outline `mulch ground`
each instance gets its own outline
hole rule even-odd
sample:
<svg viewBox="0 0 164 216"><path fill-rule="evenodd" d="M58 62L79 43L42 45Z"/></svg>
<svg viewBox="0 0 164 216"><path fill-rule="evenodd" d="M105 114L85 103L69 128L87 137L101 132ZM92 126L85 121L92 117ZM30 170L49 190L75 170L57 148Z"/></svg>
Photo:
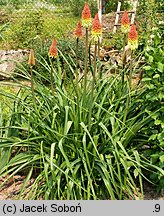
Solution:
<svg viewBox="0 0 164 216"><path fill-rule="evenodd" d="M26 176L23 176L17 175L12 178L1 188L0 189L0 200L17 200L22 187L25 180ZM159 193L158 194L156 190L153 186L146 182L145 181L143 185L144 189L144 200L164 200L164 190ZM24 198L30 190L30 185L31 187L35 180L35 178L31 178L28 182L25 188L24 193ZM0 185L2 185L5 180L5 177L0 177ZM136 201L137 200L140 198L136 197Z"/></svg>

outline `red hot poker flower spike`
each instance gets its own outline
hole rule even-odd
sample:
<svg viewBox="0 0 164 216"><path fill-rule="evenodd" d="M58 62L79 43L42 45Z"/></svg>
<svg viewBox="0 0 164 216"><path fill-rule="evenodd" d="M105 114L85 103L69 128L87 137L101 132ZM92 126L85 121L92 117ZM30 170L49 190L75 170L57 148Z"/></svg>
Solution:
<svg viewBox="0 0 164 216"><path fill-rule="evenodd" d="M34 50L32 48L30 51L28 64L31 66L34 66L35 64Z"/></svg>
<svg viewBox="0 0 164 216"><path fill-rule="evenodd" d="M91 26L92 22L91 14L90 9L88 5L88 3L87 1L82 12L82 26L86 28L89 28Z"/></svg>
<svg viewBox="0 0 164 216"><path fill-rule="evenodd" d="M98 12L95 16L95 17L92 23L92 30L91 31L92 37L94 40L95 41L99 41L97 40L101 37L102 33L102 27L99 19Z"/></svg>
<svg viewBox="0 0 164 216"><path fill-rule="evenodd" d="M58 54L56 46L56 40L54 37L54 40L53 40L49 50L49 53L48 53L50 57L55 58L57 58Z"/></svg>
<svg viewBox="0 0 164 216"><path fill-rule="evenodd" d="M130 28L130 21L128 16L128 12L126 11L125 10L121 20L121 29L123 33L128 33L128 32Z"/></svg>
<svg viewBox="0 0 164 216"><path fill-rule="evenodd" d="M128 45L131 50L134 50L138 48L138 34L136 30L136 28L134 24L133 23L128 34Z"/></svg>
<svg viewBox="0 0 164 216"><path fill-rule="evenodd" d="M81 38L82 36L82 26L80 22L78 22L77 26L74 32L74 36L77 38Z"/></svg>

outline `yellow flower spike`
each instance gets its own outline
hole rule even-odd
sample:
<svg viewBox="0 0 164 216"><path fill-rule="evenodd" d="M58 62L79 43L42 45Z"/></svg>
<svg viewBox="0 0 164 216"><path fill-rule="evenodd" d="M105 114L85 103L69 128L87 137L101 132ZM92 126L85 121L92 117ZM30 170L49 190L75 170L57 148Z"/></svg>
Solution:
<svg viewBox="0 0 164 216"><path fill-rule="evenodd" d="M74 36L77 38L82 38L82 26L80 22L78 22L77 26L74 32Z"/></svg>
<svg viewBox="0 0 164 216"><path fill-rule="evenodd" d="M126 11L125 10L121 20L121 29L124 34L128 33L130 29L130 21L128 16L128 12Z"/></svg>
<svg viewBox="0 0 164 216"><path fill-rule="evenodd" d="M52 58L57 58L58 56L58 54L56 46L56 39L54 38L50 47L48 55Z"/></svg>
<svg viewBox="0 0 164 216"><path fill-rule="evenodd" d="M92 21L90 9L88 5L88 3L87 1L82 12L82 17L81 22L82 20L82 25L84 28L88 28L92 25Z"/></svg>
<svg viewBox="0 0 164 216"><path fill-rule="evenodd" d="M138 34L136 30L136 28L134 24L132 24L132 25L129 32L128 37L128 45L131 50L134 50L138 48Z"/></svg>
<svg viewBox="0 0 164 216"><path fill-rule="evenodd" d="M95 42L99 42L98 41L102 34L102 27L99 19L98 12L95 16L95 17L92 23L92 27L91 32L92 38Z"/></svg>

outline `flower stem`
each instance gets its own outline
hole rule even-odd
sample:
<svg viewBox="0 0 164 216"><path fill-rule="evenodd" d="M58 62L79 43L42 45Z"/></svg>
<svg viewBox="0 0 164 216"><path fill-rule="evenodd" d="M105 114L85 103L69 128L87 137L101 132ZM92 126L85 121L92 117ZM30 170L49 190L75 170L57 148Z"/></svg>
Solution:
<svg viewBox="0 0 164 216"><path fill-rule="evenodd" d="M53 79L53 66L51 58L50 60L51 67L50 76L51 90L52 96L54 96L54 92Z"/></svg>
<svg viewBox="0 0 164 216"><path fill-rule="evenodd" d="M79 40L77 37L76 42L76 84L77 94L78 92L78 78L79 80L78 71L78 44Z"/></svg>
<svg viewBox="0 0 164 216"><path fill-rule="evenodd" d="M93 74L92 87L92 92L91 93L93 97L94 89L95 82L96 68L96 61L97 63L96 59L97 49L97 44L95 43L94 57L94 67Z"/></svg>
<svg viewBox="0 0 164 216"><path fill-rule="evenodd" d="M96 62L97 47L97 43L95 43L94 58L94 64L93 77L92 81L91 96L91 100L89 110L89 125L88 123L89 127L89 131L91 128L91 124L92 110L93 105L94 91L95 82L96 68L96 64L97 60Z"/></svg>
<svg viewBox="0 0 164 216"><path fill-rule="evenodd" d="M129 89L131 89L132 81L132 76L133 62L133 58L132 60L133 56L133 51L131 51L131 56L130 63L130 67L129 80Z"/></svg>
<svg viewBox="0 0 164 216"><path fill-rule="evenodd" d="M84 105L86 105L86 91L87 79L88 65L88 28L86 28L86 34L85 49L85 61L84 76Z"/></svg>
<svg viewBox="0 0 164 216"><path fill-rule="evenodd" d="M79 102L80 104L79 97L79 89L78 82L79 78L78 69L78 52L79 38L77 38L76 41L76 88L77 102L77 129L79 132L80 117L80 105Z"/></svg>
<svg viewBox="0 0 164 216"><path fill-rule="evenodd" d="M125 47L127 38L125 33L124 35L123 44L123 50L122 63L122 87L124 83L124 70L126 62L126 58Z"/></svg>
<svg viewBox="0 0 164 216"><path fill-rule="evenodd" d="M98 73L100 80L102 78L102 74L100 70L101 66L100 61L100 47L101 43L100 45L100 39L98 39Z"/></svg>
<svg viewBox="0 0 164 216"><path fill-rule="evenodd" d="M30 68L31 82L31 87L32 97L35 108L36 109L37 108L36 105L35 97L34 88L33 73L33 67L31 64Z"/></svg>

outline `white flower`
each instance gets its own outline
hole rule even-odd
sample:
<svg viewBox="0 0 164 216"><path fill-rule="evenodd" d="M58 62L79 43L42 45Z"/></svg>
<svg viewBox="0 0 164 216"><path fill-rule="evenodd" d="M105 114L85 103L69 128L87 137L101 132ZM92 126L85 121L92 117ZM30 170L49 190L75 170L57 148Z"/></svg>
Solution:
<svg viewBox="0 0 164 216"><path fill-rule="evenodd" d="M155 31L159 29L157 27L153 27L152 30L153 31Z"/></svg>
<svg viewBox="0 0 164 216"><path fill-rule="evenodd" d="M152 39L156 36L152 34L153 35L150 35L151 40Z"/></svg>
<svg viewBox="0 0 164 216"><path fill-rule="evenodd" d="M164 25L164 21L159 21L159 25Z"/></svg>

